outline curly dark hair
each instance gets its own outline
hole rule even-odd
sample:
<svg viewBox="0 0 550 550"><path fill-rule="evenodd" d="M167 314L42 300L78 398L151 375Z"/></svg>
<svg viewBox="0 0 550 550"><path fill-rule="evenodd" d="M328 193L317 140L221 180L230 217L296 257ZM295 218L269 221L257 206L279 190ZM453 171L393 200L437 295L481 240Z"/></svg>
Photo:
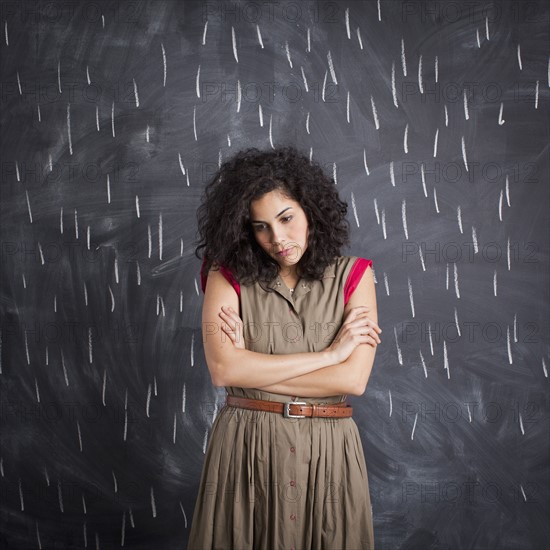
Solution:
<svg viewBox="0 0 550 550"><path fill-rule="evenodd" d="M222 165L206 186L202 202L197 211L199 241L194 254L200 259L199 251L204 248L204 273L208 272L213 265L216 270L220 265L229 269L239 284L253 284L259 280L269 282L278 275L279 265L256 242L250 220L250 204L272 190L279 190L287 197L299 203L306 215L309 229L308 246L297 267L297 272L303 279L320 280L325 270L340 254L340 248L344 245L349 245L349 223L346 217L348 207L346 202L341 200L336 189L333 178L324 173L320 165L292 146L283 146L274 150L262 151L254 147L240 151Z"/></svg>

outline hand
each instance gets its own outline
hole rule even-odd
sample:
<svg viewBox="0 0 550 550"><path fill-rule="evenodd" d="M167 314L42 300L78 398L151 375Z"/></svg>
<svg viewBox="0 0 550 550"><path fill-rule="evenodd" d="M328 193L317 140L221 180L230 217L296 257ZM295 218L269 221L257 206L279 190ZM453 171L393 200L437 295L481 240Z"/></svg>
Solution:
<svg viewBox="0 0 550 550"><path fill-rule="evenodd" d="M243 331L243 322L237 313L230 307L223 305L219 314L223 321L221 327L223 332L227 334L237 349L245 349Z"/></svg>
<svg viewBox="0 0 550 550"><path fill-rule="evenodd" d="M378 335L381 331L376 322L368 317L367 313L370 308L365 305L350 309L340 329L332 343L327 349L334 352L338 363L345 361L359 344L368 344L376 347L381 341Z"/></svg>

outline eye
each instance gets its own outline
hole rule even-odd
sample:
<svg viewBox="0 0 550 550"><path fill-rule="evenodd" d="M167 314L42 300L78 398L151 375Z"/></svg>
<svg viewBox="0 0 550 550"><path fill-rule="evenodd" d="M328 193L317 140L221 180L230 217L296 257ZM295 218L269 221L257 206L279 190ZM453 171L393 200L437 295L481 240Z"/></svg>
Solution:
<svg viewBox="0 0 550 550"><path fill-rule="evenodd" d="M287 223L287 221L290 221L291 220L293 216L289 216L281 219L286 220L288 220L284 222Z"/></svg>

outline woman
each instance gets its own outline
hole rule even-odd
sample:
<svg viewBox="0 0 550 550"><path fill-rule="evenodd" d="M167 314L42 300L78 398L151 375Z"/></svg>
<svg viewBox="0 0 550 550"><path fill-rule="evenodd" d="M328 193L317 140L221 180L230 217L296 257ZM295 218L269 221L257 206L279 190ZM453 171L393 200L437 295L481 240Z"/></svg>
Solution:
<svg viewBox="0 0 550 550"><path fill-rule="evenodd" d="M205 190L205 199L198 212L200 248L206 248L200 273L203 292L203 341L207 365L214 385L227 388L226 403L217 416L212 427L193 516L188 548L192 550L215 549L374 549L371 507L366 466L361 440L345 397L364 393L380 339L371 259L340 255L340 248L349 241L346 203L339 199L333 180L324 174L321 167L292 147L265 152L252 148L241 152L222 165Z"/></svg>

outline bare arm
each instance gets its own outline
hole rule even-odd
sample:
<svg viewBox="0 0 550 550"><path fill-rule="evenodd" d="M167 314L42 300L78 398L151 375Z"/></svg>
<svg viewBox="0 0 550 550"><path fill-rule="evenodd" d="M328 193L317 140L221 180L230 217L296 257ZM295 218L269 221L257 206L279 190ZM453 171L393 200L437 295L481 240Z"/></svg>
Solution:
<svg viewBox="0 0 550 550"><path fill-rule="evenodd" d="M372 369L376 352L376 347L368 344L360 344L345 361L311 373L286 380L281 383L273 384L257 388L263 390L288 395L296 395L306 397L321 397L340 394L363 395ZM369 318L378 323L377 309L374 279L372 269L368 267L345 307L344 318L352 308L363 305L370 306Z"/></svg>
<svg viewBox="0 0 550 550"><path fill-rule="evenodd" d="M328 350L317 352L287 354L283 355L265 354L237 348L220 327L222 321L218 314L223 304L229 306L240 313L238 295L219 270L209 270L202 313L203 341L207 365L211 375L212 383L216 386L236 386L246 388L254 388L282 382L290 378L303 375L336 364L334 354Z"/></svg>

